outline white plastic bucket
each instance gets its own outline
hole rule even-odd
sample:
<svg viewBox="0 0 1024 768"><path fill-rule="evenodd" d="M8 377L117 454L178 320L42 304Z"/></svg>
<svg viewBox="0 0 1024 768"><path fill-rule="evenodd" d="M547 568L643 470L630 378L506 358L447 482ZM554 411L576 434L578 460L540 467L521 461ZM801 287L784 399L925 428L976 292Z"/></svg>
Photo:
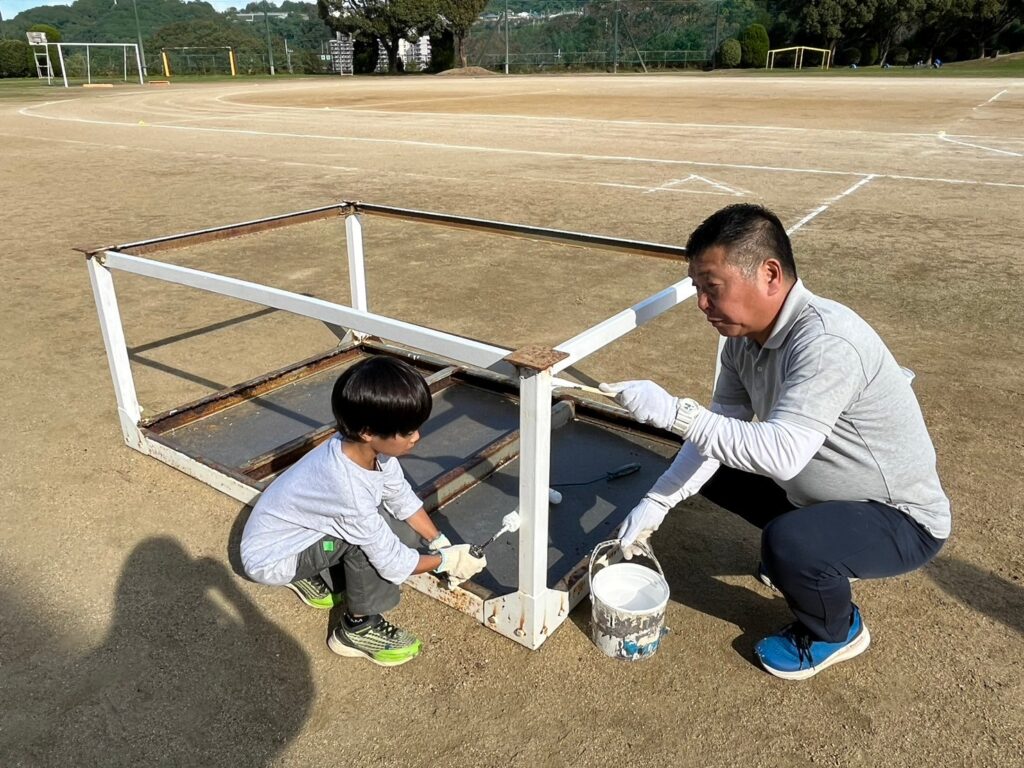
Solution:
<svg viewBox="0 0 1024 768"><path fill-rule="evenodd" d="M656 651L664 633L665 613L669 595L669 588L660 565L649 546L639 545L643 552L656 566L657 571L634 562L625 562L609 565L605 562L595 575L595 564L599 563L598 552L619 544L618 538L597 544L592 554L589 573L590 595L592 606L591 636L594 642L607 656L621 660L634 661L648 657Z"/></svg>

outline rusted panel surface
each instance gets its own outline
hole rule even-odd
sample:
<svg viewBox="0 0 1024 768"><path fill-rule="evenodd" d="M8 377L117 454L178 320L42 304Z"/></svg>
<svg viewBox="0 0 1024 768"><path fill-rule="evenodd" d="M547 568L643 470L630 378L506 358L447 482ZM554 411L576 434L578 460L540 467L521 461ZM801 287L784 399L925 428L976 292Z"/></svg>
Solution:
<svg viewBox="0 0 1024 768"><path fill-rule="evenodd" d="M165 436L144 428L141 430L147 439L165 446L171 449L185 454L197 462L256 490L262 490L252 479L239 472L234 468L223 464L200 455L184 451L172 441L167 440Z"/></svg>
<svg viewBox="0 0 1024 768"><path fill-rule="evenodd" d="M266 394L302 379L353 361L361 355L359 347L350 347L310 358L295 364L247 381L196 400L192 402L142 421L141 425L160 433L166 433L235 405Z"/></svg>
<svg viewBox="0 0 1024 768"><path fill-rule="evenodd" d="M678 444L577 419L552 432L551 483L563 496L562 503L549 507L548 585L563 583L568 590L577 585L581 576L580 565L596 544L612 537L626 515L667 467L678 449ZM432 516L436 525L454 541L482 543L500 529L502 517L518 506L519 460L514 458L481 482L438 509ZM486 549L489 567L474 580L490 592L501 596L518 588L518 535L506 533ZM641 464L640 472L612 481L604 479L606 473L633 462ZM582 483L591 480L597 481L583 485L559 485L566 483ZM579 600L578 588L570 597Z"/></svg>
<svg viewBox="0 0 1024 768"><path fill-rule="evenodd" d="M471 487L517 456L519 451L519 434L517 430L496 441L468 459L465 463L449 471L432 481L416 489L417 495L423 500L426 511L432 512Z"/></svg>
<svg viewBox="0 0 1024 768"><path fill-rule="evenodd" d="M543 345L527 345L518 349L503 359L517 367L540 371L546 370L558 362L569 357L568 353L562 352Z"/></svg>
<svg viewBox="0 0 1024 768"><path fill-rule="evenodd" d="M131 255L141 255L237 237L304 223L332 218L344 215L348 208L347 204L342 203L315 209L290 213L262 219L155 238L106 248L76 248L90 257L107 250L112 250Z"/></svg>

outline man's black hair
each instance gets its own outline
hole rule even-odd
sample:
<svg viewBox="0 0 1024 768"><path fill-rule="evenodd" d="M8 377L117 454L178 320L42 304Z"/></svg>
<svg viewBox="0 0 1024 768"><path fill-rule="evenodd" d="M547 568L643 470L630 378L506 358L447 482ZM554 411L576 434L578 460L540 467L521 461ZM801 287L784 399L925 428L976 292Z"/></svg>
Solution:
<svg viewBox="0 0 1024 768"><path fill-rule="evenodd" d="M775 214L762 206L751 204L734 204L718 211L703 221L690 236L686 245L688 262L698 259L708 250L716 246L725 247L727 254L726 260L749 276L753 275L759 266L768 258L775 258L780 262L784 275L794 280L798 277L790 240L781 222Z"/></svg>
<svg viewBox="0 0 1024 768"><path fill-rule="evenodd" d="M359 362L344 371L334 385L331 403L339 432L347 439L360 440L364 431L383 438L414 432L427 420L433 407L429 388L422 375L404 361L386 356L373 356Z"/></svg>

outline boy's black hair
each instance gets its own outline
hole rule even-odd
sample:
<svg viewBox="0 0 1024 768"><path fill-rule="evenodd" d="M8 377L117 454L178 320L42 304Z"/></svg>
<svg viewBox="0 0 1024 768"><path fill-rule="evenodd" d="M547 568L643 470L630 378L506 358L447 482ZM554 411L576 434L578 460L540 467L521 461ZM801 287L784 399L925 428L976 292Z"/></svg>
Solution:
<svg viewBox="0 0 1024 768"><path fill-rule="evenodd" d="M338 430L347 439L361 441L361 434L365 432L384 438L410 433L418 429L429 417L432 407L431 393L422 375L404 361L386 356L373 356L359 362L344 371L334 385L331 402Z"/></svg>
<svg viewBox="0 0 1024 768"><path fill-rule="evenodd" d="M727 251L726 261L751 276L766 259L775 258L780 262L783 273L793 281L798 277L790 240L781 222L775 214L762 206L751 204L734 204L721 209L703 221L688 239L686 259L691 262L700 258L709 248L722 245Z"/></svg>

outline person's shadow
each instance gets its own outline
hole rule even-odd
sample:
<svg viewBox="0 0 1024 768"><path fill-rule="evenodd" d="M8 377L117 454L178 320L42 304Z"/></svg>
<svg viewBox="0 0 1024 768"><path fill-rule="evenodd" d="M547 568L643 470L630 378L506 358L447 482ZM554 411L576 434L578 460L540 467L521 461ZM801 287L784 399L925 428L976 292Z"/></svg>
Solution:
<svg viewBox="0 0 1024 768"><path fill-rule="evenodd" d="M314 689L308 656L294 639L264 618L238 586L228 568L213 559L191 557L175 539L160 536L140 543L127 559L117 587L114 620L103 643L81 657L62 655L59 647L76 643L59 635L43 639L39 651L4 669L5 726L0 732L0 762L5 765L108 766L207 765L262 766L272 764L302 728L312 705ZM59 593L66 610L89 610L88 606L77 607L74 593Z"/></svg>

